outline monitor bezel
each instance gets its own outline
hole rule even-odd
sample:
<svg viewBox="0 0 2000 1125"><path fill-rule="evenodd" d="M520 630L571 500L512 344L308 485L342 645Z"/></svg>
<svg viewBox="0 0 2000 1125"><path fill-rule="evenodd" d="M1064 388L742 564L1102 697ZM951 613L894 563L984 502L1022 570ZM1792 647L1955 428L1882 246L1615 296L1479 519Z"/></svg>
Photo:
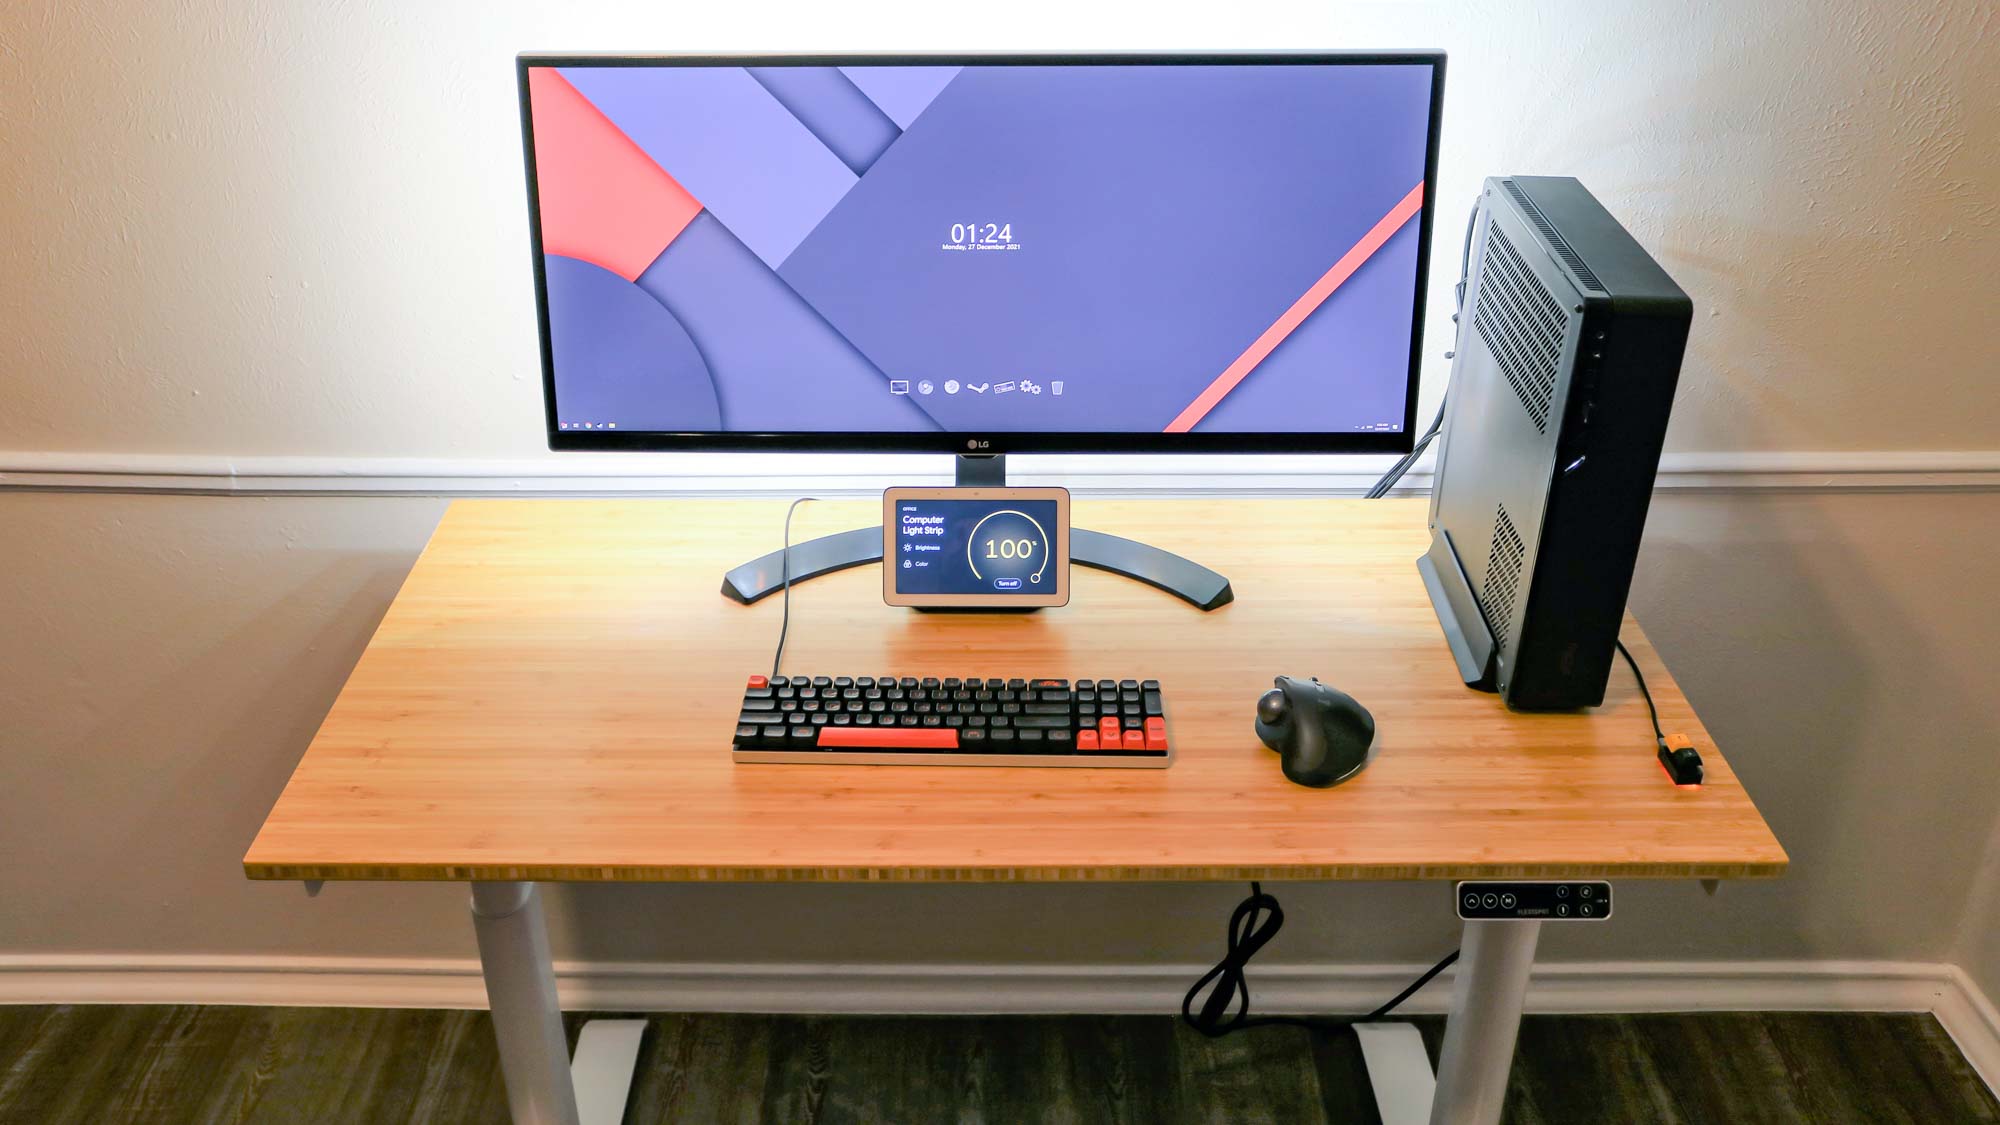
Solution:
<svg viewBox="0 0 2000 1125"><path fill-rule="evenodd" d="M1446 56L1442 50L1168 53L707 54L521 53L515 57L548 448L555 451L1062 453L1324 453L1335 454L1408 453L1413 446L1429 273ZM534 67L643 66L851 66L855 66L1382 65L1424 65L1432 71L1416 276L1402 429L1391 432L1234 432L869 431L757 432L753 431L561 430L558 421L528 73Z"/></svg>

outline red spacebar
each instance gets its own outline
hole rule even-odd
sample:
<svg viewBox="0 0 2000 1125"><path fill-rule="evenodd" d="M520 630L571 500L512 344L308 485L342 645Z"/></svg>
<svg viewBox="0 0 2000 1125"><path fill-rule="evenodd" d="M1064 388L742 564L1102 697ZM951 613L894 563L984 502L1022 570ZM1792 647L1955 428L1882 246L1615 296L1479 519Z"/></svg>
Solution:
<svg viewBox="0 0 2000 1125"><path fill-rule="evenodd" d="M817 746L823 748L958 749L957 730L952 728L897 728L837 727L821 727Z"/></svg>

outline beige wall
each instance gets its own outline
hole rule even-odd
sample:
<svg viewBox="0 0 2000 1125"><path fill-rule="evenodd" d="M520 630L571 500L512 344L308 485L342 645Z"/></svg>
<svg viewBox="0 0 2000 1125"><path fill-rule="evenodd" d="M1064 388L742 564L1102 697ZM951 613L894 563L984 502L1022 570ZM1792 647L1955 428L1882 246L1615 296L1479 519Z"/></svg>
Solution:
<svg viewBox="0 0 2000 1125"><path fill-rule="evenodd" d="M0 106L9 159L0 163L0 371L7 382L0 451L142 453L521 457L540 453L540 410L512 54L526 48L819 50L1436 46L1451 50L1430 323L1448 325L1457 232L1482 176L1515 172L1578 175L1662 257L1702 310L1672 442L1680 450L1993 449L2000 395L1989 338L1966 320L1966 295L1988 292L2000 178L2000 103L1989 83L2000 34L1989 0L1912 4L1825 0L1749 4L1341 3L1259 0L1225 5L975 4L347 3L240 4L224 0L16 0L0 12ZM1428 402L1442 391L1444 336L1433 333Z"/></svg>
<svg viewBox="0 0 2000 1125"><path fill-rule="evenodd" d="M1432 324L1446 321L1457 212L1486 173L1578 174L1658 252L1701 309L1670 445L1687 452L2000 450L1992 331L1964 303L1991 287L2000 125L1990 66L2000 42L1991 4L1488 5L1251 3L1183 9L1058 3L756 6L481 4L248 5L185 0L162 4L16 3L0 14L0 403L0 471L35 454L476 458L543 457L510 56L519 48L846 49L1440 45L1452 50ZM311 904L292 886L243 882L238 859L441 508L441 500L386 497L246 498L0 492L0 952L471 954L458 888L343 885ZM1550 935L1550 957L1962 959L2000 992L2000 828L1992 668L2000 505L1992 492L1889 494L1668 493L1657 503L1633 603L1795 857L1793 876L1770 886L1634 886L1616 924ZM1188 961L1209 954L1235 887L1115 888L632 888L557 895L557 942L574 957L660 960ZM1454 933L1435 887L1294 889L1282 960L1411 961L1437 952Z"/></svg>

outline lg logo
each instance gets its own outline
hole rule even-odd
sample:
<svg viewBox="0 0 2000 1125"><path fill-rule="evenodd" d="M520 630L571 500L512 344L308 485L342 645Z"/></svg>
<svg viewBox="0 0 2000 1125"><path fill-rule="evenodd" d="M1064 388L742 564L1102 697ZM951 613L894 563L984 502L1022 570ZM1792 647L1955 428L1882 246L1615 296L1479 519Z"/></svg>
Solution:
<svg viewBox="0 0 2000 1125"><path fill-rule="evenodd" d="M975 450L982 450L990 447L990 441L975 439L968 439L966 444L968 449Z"/></svg>

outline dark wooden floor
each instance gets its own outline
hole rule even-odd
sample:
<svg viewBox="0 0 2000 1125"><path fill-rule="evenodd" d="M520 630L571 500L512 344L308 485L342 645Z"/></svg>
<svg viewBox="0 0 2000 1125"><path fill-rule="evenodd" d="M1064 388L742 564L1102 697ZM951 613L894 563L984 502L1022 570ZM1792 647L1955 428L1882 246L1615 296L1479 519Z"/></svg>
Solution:
<svg viewBox="0 0 2000 1125"><path fill-rule="evenodd" d="M1352 1033L1271 1027L1210 1041L1162 1017L914 1018L668 1015L651 1020L628 1121L915 1122L1369 1122L1377 1119ZM490 1029L484 1012L216 1007L0 1007L0 1122L45 1125L73 1122L500 1122L506 1113ZM1703 1014L1654 1016L1532 1017L1524 1022L1509 1100L1509 1122L2000 1122L2000 1106L1928 1015ZM1418 1020L1435 1057L1442 1022Z"/></svg>

